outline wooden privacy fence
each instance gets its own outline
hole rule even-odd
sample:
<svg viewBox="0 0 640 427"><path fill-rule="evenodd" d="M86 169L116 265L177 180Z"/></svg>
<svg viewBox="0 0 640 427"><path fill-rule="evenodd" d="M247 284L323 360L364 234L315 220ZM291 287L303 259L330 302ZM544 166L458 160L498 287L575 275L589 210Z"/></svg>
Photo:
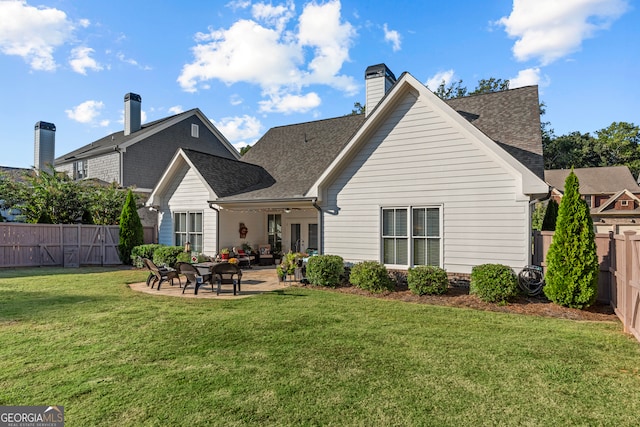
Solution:
<svg viewBox="0 0 640 427"><path fill-rule="evenodd" d="M625 332L632 333L640 342L640 236L633 231L626 231L622 235L614 235L612 231L608 234L596 234L596 243L600 269L598 288L598 301L609 303L623 324ZM546 256L553 237L554 232L534 232L534 246L533 263L541 266L546 270Z"/></svg>
<svg viewBox="0 0 640 427"><path fill-rule="evenodd" d="M119 231L119 226L111 226L60 224L58 225L40 224L0 223L0 268L7 267L52 266L77 267L81 265L90 265L97 266L122 264L118 255ZM144 227L144 243L152 243L156 241L155 227Z"/></svg>

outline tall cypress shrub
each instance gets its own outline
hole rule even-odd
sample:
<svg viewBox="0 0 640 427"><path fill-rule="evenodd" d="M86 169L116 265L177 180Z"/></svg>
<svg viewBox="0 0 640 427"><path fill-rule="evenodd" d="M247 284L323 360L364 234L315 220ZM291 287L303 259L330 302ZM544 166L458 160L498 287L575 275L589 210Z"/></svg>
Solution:
<svg viewBox="0 0 640 427"><path fill-rule="evenodd" d="M541 228L542 231L555 231L557 220L559 207L557 202L553 199L550 199L547 205Z"/></svg>
<svg viewBox="0 0 640 427"><path fill-rule="evenodd" d="M579 182L577 177L572 171L565 181L565 190L559 208L555 232L546 260L548 266L545 281L544 292L548 299L560 305L575 308L582 308L590 306L596 300L599 269L592 218L588 207L585 201L581 199L579 192Z"/></svg>
<svg viewBox="0 0 640 427"><path fill-rule="evenodd" d="M129 189L120 217L119 224L119 255L123 264L132 264L131 253L133 248L143 244L143 229L140 218L138 214L134 197L133 192Z"/></svg>

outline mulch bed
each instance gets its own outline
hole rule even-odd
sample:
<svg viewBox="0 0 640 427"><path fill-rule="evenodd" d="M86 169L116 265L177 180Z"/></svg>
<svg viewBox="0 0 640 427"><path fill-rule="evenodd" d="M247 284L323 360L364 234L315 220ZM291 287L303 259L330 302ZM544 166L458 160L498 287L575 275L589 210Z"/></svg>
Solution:
<svg viewBox="0 0 640 427"><path fill-rule="evenodd" d="M419 296L412 293L406 285L398 285L395 291L377 294L352 286L342 286L335 288L314 287L342 293L352 294L375 298L425 304L468 308L481 310L568 319L582 321L605 321L614 322L619 321L610 305L599 303L585 309L579 309L567 308L550 302L544 296L534 297L520 296L505 305L484 302L474 295L469 295L468 284L453 281L445 295L427 295Z"/></svg>

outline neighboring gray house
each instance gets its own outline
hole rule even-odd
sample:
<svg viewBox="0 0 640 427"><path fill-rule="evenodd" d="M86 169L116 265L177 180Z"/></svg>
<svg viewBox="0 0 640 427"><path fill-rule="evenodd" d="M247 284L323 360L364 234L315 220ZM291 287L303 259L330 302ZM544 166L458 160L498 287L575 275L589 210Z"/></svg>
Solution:
<svg viewBox="0 0 640 427"><path fill-rule="evenodd" d="M532 205L548 195L549 187L543 180L543 165L537 87L529 87L447 101L441 100L411 75L404 72L398 80L383 63L366 69L367 115L352 115L270 129L240 160L230 160L189 150L178 150L147 202L159 211L160 243L198 242L196 250L209 254L243 243L281 245L284 251L318 249L320 253L340 255L347 261L379 260L391 268L405 269L420 264L438 265L453 273L470 273L472 266L484 263L503 263L518 269L530 263ZM249 229L245 238L240 232L241 226Z"/></svg>
<svg viewBox="0 0 640 427"><path fill-rule="evenodd" d="M198 108L145 124L141 124L141 96L129 92L125 97L125 125L124 130L109 135L55 159L56 170L65 172L75 179L93 178L108 182L116 182L124 187L134 186L141 192L150 192L155 185L178 148L194 149L207 153L232 159L238 159L240 155L237 151L204 115Z"/></svg>

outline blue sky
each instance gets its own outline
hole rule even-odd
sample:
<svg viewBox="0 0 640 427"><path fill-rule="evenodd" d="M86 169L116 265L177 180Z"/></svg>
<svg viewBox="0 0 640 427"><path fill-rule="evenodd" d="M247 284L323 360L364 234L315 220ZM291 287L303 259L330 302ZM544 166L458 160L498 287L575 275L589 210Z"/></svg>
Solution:
<svg viewBox="0 0 640 427"><path fill-rule="evenodd" d="M353 0L313 1L175 1L135 0L85 1L55 0L0 0L0 69L2 73L0 113L0 166L29 167L33 164L34 123L42 120L56 124L56 157L123 128L124 95L130 91L142 96L143 123L198 107L237 148L253 143L271 127L350 114L355 101L364 102L364 72L367 66L384 62L397 76L406 71L433 89L439 81L462 81L471 91L479 79L493 77L511 80L511 87L539 84L540 99L548 106L544 118L559 135L573 131L593 132L620 120L640 124L640 58L637 43L640 38L640 14L631 0L545 0L420 2L403 0L387 1Z"/></svg>

